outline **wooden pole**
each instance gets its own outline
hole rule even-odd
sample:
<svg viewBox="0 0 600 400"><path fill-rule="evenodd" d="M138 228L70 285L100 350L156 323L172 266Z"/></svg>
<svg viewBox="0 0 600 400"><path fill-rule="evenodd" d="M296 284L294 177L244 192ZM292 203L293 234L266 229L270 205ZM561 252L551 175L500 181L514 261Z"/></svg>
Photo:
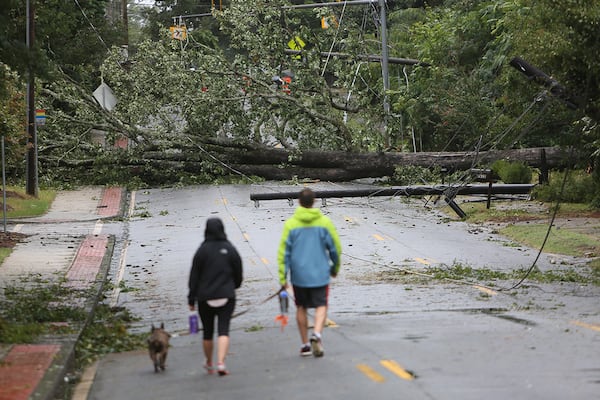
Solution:
<svg viewBox="0 0 600 400"><path fill-rule="evenodd" d="M27 95L27 131L28 135L27 140L28 149L27 152L27 170L26 193L34 197L38 197L37 158L37 137L35 119L35 88L34 81L35 81L33 68L34 42L35 35L34 22L35 15L34 10L34 0L27 0L26 8L27 12L26 41L27 47L29 51L28 72Z"/></svg>

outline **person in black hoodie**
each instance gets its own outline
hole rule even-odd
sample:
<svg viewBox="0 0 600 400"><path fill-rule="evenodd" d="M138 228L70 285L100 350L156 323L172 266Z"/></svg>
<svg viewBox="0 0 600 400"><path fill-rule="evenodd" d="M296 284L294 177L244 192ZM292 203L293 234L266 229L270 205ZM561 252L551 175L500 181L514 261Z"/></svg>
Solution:
<svg viewBox="0 0 600 400"><path fill-rule="evenodd" d="M227 375L228 371L225 365L225 359L230 344L229 331L230 322L235 306L235 290L241 286L243 274L241 257L236 249L227 239L222 221L218 218L211 218L206 221L205 239L195 253L189 278L189 285L188 303L190 311L195 311L195 305L198 304L198 310L203 328L203 348L206 359L205 367L209 373L213 373L213 339L216 316L218 321L217 329L218 333L217 348L217 372L221 375Z"/></svg>

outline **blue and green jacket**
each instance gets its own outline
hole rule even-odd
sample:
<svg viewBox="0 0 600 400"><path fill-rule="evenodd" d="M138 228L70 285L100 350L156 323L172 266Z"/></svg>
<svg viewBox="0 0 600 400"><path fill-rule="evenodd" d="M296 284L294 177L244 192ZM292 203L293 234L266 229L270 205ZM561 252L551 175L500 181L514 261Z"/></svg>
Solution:
<svg viewBox="0 0 600 400"><path fill-rule="evenodd" d="M294 215L285 222L278 251L279 280L282 285L286 283L289 273L291 284L300 287L318 287L328 285L330 280L330 275L338 273L340 267L341 245L338 235L330 219L317 208L307 208L299 206L295 211Z"/></svg>

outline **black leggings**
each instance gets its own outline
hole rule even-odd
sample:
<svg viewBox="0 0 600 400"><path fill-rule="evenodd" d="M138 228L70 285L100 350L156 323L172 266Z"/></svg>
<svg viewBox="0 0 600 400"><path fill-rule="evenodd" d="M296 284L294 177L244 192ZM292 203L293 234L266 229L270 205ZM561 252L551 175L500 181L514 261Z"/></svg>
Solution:
<svg viewBox="0 0 600 400"><path fill-rule="evenodd" d="M203 340L212 340L213 338L215 325L214 322L216 316L218 319L218 336L229 336L229 328L231 319L235 306L235 298L230 298L224 306L215 308L209 306L206 301L200 302L198 307L199 311L199 315L203 326Z"/></svg>

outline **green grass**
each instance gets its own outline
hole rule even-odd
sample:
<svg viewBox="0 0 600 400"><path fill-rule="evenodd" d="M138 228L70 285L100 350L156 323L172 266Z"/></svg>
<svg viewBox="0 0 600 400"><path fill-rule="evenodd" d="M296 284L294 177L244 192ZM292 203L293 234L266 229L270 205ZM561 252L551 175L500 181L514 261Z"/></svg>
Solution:
<svg viewBox="0 0 600 400"><path fill-rule="evenodd" d="M475 223L480 223L494 221L503 221L509 219L522 219L538 217L539 218L547 214L537 214L533 215L529 211L518 209L504 209L496 208L492 202L490 209L486 208L486 202L479 202L475 203L466 203L459 205L467 215L467 221ZM449 214L455 212L449 209L451 211L445 211Z"/></svg>
<svg viewBox="0 0 600 400"><path fill-rule="evenodd" d="M56 196L56 190L40 190L37 198L26 194L25 189L13 186L6 186L6 218L18 218L39 216L45 214L48 210ZM0 247L0 266L5 258L9 256L12 250L12 247ZM0 201L2 212L4 218L4 205L3 207L4 194L1 194Z"/></svg>
<svg viewBox="0 0 600 400"><path fill-rule="evenodd" d="M40 190L37 198L33 196L28 195L24 189L19 187L6 187L7 207L6 218L12 218L33 217L42 215L46 213L55 198L56 194L56 190Z"/></svg>
<svg viewBox="0 0 600 400"><path fill-rule="evenodd" d="M546 203L532 202L531 204L536 206L537 211L532 211L525 208L511 208L509 203L506 207L504 203L491 201L490 209L486 209L486 201L476 202L461 203L460 207L467 215L467 221L477 223L499 221L548 219L553 214L555 205L551 203ZM583 214L596 211L587 204L571 203L561 203L557 213L557 217L584 216ZM450 215L456 214L449 207L445 207L444 212Z"/></svg>
<svg viewBox="0 0 600 400"><path fill-rule="evenodd" d="M10 248L0 248L0 265L1 265L6 257L8 257L12 251L12 249Z"/></svg>
<svg viewBox="0 0 600 400"><path fill-rule="evenodd" d="M584 234L564 229L556 229L554 226L551 230L544 248L544 252L575 256L582 256L587 253L600 254L600 244L597 238ZM533 248L540 248L547 233L548 228L548 224L529 224L525 225L510 225L500 230L500 233L518 242Z"/></svg>
<svg viewBox="0 0 600 400"><path fill-rule="evenodd" d="M499 230L499 233L518 243L534 248L539 248L542 244L547 231L550 218L554 210L554 204L534 202L524 204L522 208L517 204L512 207L510 203L492 202L490 209L486 208L486 202L461 203L461 207L467 215L468 222L475 223L497 222L509 225ZM544 252L549 253L577 256L600 255L600 240L597 236L575 231L567 227L560 229L553 227L544 248ZM561 203L556 214L556 218L584 217L588 215L593 218L595 210L586 204L572 203Z"/></svg>

